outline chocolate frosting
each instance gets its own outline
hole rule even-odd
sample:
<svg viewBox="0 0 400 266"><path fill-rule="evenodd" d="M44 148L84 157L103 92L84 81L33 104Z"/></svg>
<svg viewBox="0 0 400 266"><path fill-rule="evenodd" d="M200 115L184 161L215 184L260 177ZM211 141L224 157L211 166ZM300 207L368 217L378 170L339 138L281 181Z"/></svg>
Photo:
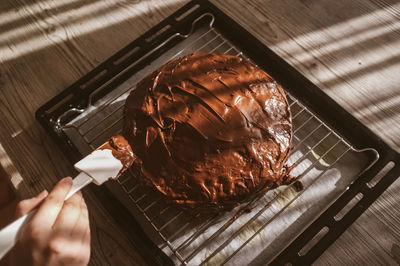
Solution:
<svg viewBox="0 0 400 266"><path fill-rule="evenodd" d="M288 178L288 171L285 163L288 157L291 143L292 131L291 115L286 97L282 87L265 72L251 63L238 57L218 54L192 54L169 62L142 80L130 94L125 103L123 134L128 141L136 157L133 167L140 169L141 179L147 184L155 187L174 202L192 206L211 205L220 207L233 206L252 195L282 184Z"/></svg>
<svg viewBox="0 0 400 266"><path fill-rule="evenodd" d="M122 166L122 168L119 172L116 178L120 177L133 163L136 158L134 155L130 145L123 135L116 135L114 136L113 136L106 142L101 146L97 149L102 150L107 149L111 150L113 156L121 162Z"/></svg>

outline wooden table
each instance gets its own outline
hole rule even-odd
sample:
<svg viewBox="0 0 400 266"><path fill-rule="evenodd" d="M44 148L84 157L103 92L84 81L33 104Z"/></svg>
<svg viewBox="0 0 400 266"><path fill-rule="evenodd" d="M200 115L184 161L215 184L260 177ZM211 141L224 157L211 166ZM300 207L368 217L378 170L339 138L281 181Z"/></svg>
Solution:
<svg viewBox="0 0 400 266"><path fill-rule="evenodd" d="M40 106L97 65L187 2L186 0L131 1L127 0L90 0L86 1L68 0L2 0L0 7L0 162L10 177L13 185L22 198L33 196L45 188L50 189L59 178L73 173L72 167L60 150L34 119L34 113ZM400 151L400 1L392 0L292 0L274 1L258 0L232 1L217 0L212 1L295 67L393 147ZM316 264L400 264L400 178L317 260ZM144 264L143 260L119 229L115 222L98 203L90 191L84 192L90 210L92 231L92 265L113 265Z"/></svg>

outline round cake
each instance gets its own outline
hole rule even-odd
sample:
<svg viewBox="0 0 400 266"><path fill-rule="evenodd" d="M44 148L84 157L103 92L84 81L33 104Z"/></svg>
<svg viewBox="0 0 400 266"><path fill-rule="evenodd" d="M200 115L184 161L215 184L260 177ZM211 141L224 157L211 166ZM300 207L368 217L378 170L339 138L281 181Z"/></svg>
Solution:
<svg viewBox="0 0 400 266"><path fill-rule="evenodd" d="M190 206L208 206L225 207L234 206L256 194L264 192L272 187L278 186L286 182L288 177L288 169L285 165L290 149L292 134L292 121L288 102L281 86L264 71L242 58L228 55L203 53L188 55L169 62L139 82L130 94L125 103L123 134L131 146L136 158L133 167L139 170L141 181L148 185L153 186L173 202Z"/></svg>

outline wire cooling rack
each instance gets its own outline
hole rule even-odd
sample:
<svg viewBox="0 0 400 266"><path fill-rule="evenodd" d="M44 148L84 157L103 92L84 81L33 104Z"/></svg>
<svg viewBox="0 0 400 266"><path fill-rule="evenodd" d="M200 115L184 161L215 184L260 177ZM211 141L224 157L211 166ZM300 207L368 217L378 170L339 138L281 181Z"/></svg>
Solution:
<svg viewBox="0 0 400 266"><path fill-rule="evenodd" d="M153 243L169 257L175 265L236 265L292 262L312 262L323 249L321 243L333 234L342 223L350 224L349 219L363 200L368 200L370 195L363 191L353 189L370 169L374 170L371 176L379 172L381 177L395 168L393 163L381 170L387 162L377 163L383 165L378 170L374 167L382 152L378 152L375 144L357 150L352 143L345 140L341 133L324 122L324 118L330 115L309 108L308 98L300 100L289 92L297 90L296 83L284 84L293 117L293 147L287 165L295 165L291 173L300 177L301 181L269 191L260 199L243 204L231 211L221 213L196 209L186 209L166 203L162 195L154 189L143 187L134 180L137 174L131 169L116 182L107 183L107 188L125 206ZM222 31L217 22L222 19L229 28L238 26L226 18L214 7L199 1L193 1L155 28L122 50L68 89L39 110L37 114L40 121L49 128L52 135L77 158L89 153L121 130L123 107L127 96L136 83L153 71L170 60L193 52L213 52L240 56L255 63L264 60L250 55L253 51L248 49L244 51L233 43L234 35ZM283 80L278 73L274 77L281 83L286 83L286 76L291 73L286 71ZM377 182L364 180L364 184L373 190ZM270 73L282 66L266 64ZM273 59L272 55L265 53L265 61ZM305 83L298 84L303 88L313 90ZM335 108L338 115L344 111ZM328 213L334 207L334 216ZM82 96L84 91L91 91Z"/></svg>

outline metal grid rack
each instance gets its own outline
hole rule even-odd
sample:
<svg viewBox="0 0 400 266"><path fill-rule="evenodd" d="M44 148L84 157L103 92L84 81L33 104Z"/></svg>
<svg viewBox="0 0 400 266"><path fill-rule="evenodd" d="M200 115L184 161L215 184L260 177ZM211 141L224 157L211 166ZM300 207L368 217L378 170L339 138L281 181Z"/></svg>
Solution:
<svg viewBox="0 0 400 266"><path fill-rule="evenodd" d="M304 189L300 189L296 183L270 191L261 199L242 205L230 212L223 214L194 209L185 209L166 203L158 192L149 188L143 188L135 182L135 172L130 171L118 180L118 188L112 187L115 193L129 201L128 209L133 207L139 210L141 222L150 226L159 239L154 241L177 264L238 264L240 260L236 255L255 245L255 239L271 226L281 226L284 232L295 223L281 222L287 212L303 208L308 218L295 229L290 230L291 237L282 242L282 246L278 245L271 239L269 251L260 250L258 255L250 259L255 263L259 260L270 260L293 239L337 198L341 195L358 176L375 162L366 153L378 153L374 149L356 150L304 105L291 95L287 93L293 117L294 132L293 147L288 164L294 164L293 174L300 175ZM210 19L210 24L191 30L188 35L179 34L169 37L166 42L178 36L186 38L182 42L166 52L158 61L151 64L116 89L99 100L94 101L95 93L91 95L88 107L77 111L81 114L67 124L59 126L80 150L81 154L86 154L100 145L112 135L118 133L122 126L122 113L124 101L133 85L145 75L171 59L193 52L213 52L229 54L249 59L213 26L214 18L211 14L206 14ZM301 204L302 196L310 193L320 183L329 182L333 169L339 169L340 179L331 192L327 192L327 202ZM249 228L253 229L251 233L244 233ZM300 252L307 253L306 247ZM250 213L242 210L252 209Z"/></svg>

